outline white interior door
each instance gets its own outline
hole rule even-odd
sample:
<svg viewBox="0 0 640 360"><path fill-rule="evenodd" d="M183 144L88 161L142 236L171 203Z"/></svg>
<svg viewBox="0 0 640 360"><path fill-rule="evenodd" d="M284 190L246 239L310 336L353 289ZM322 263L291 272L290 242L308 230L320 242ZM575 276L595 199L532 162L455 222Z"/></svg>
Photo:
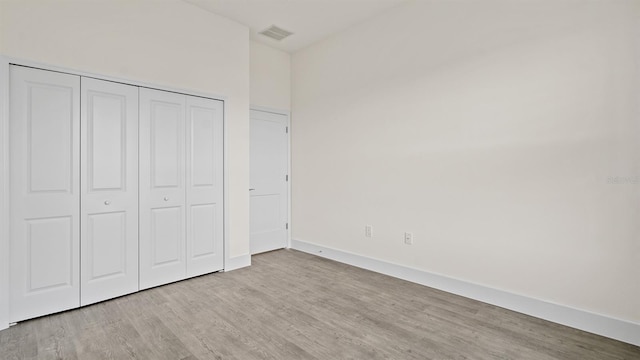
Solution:
<svg viewBox="0 0 640 360"><path fill-rule="evenodd" d="M82 90L81 103L81 246L81 306L134 292L138 290L138 87L83 77L81 81Z"/></svg>
<svg viewBox="0 0 640 360"><path fill-rule="evenodd" d="M185 96L169 92L140 88L140 162L139 181L140 211L139 217L140 251L140 290L151 287L183 279L186 275L185 250L185 105Z"/></svg>
<svg viewBox="0 0 640 360"><path fill-rule="evenodd" d="M80 128L79 123L80 77L71 75L16 66L10 66L10 167L11 179L10 302L10 321L15 322L76 307L80 303L79 260L80 199L79 166Z"/></svg>
<svg viewBox="0 0 640 360"><path fill-rule="evenodd" d="M216 100L187 96L186 101L187 113L186 130L187 136L186 192L187 277L195 276L223 269L223 111L223 102Z"/></svg>
<svg viewBox="0 0 640 360"><path fill-rule="evenodd" d="M287 116L268 112L251 110L250 137L250 245L252 254L283 248L287 246L288 193L287 188L288 151Z"/></svg>

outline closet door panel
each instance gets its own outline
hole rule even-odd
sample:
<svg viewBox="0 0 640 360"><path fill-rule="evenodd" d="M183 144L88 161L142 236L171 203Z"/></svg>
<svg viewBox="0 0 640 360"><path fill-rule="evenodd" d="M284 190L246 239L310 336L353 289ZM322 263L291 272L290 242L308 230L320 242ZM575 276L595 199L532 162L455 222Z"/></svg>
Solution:
<svg viewBox="0 0 640 360"><path fill-rule="evenodd" d="M79 118L80 78L77 76L17 66L10 66L10 146L11 200L10 279L10 321L14 322L65 310L79 306L79 205Z"/></svg>
<svg viewBox="0 0 640 360"><path fill-rule="evenodd" d="M85 305L134 292L138 289L138 87L88 78L82 78L81 118L81 157L82 173L81 180L82 196L81 219L81 242L82 246L81 263L82 272L81 305Z"/></svg>
<svg viewBox="0 0 640 360"><path fill-rule="evenodd" d="M184 229L182 225L184 216L182 206L174 206L172 207L161 207L150 209L151 219L151 245L152 265L156 267L160 267L172 265L179 265L181 262L182 248L183 244L178 240L183 237Z"/></svg>
<svg viewBox="0 0 640 360"><path fill-rule="evenodd" d="M187 189L186 198L187 214L187 276L195 276L223 269L223 210L222 206L223 192L223 102L216 100L187 96Z"/></svg>
<svg viewBox="0 0 640 360"><path fill-rule="evenodd" d="M140 289L147 288L183 279L186 275L185 250L185 106L185 95L142 88L140 92L140 203Z"/></svg>

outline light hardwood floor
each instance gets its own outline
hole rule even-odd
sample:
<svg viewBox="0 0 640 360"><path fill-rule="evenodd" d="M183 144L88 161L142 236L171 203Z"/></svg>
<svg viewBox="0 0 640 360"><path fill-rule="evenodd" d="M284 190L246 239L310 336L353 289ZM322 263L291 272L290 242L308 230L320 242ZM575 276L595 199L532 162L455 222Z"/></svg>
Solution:
<svg viewBox="0 0 640 360"><path fill-rule="evenodd" d="M281 250L253 257L253 266L227 273L213 274L160 287L75 310L27 321L0 332L0 359L310 359L581 359L640 359L640 348L422 286L295 251Z"/></svg>

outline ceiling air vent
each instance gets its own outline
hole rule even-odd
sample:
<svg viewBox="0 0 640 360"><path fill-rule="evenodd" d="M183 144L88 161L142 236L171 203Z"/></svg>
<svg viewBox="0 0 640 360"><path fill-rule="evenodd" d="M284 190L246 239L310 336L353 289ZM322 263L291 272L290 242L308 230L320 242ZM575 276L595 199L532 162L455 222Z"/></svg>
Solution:
<svg viewBox="0 0 640 360"><path fill-rule="evenodd" d="M286 30L280 28L274 25L260 32L263 35L276 40L279 41L293 34L293 33Z"/></svg>

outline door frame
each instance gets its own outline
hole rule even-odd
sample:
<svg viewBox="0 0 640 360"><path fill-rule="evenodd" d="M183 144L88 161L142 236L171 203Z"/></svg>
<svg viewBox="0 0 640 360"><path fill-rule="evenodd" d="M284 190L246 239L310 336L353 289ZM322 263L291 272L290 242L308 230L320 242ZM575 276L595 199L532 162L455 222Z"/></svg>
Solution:
<svg viewBox="0 0 640 360"><path fill-rule="evenodd" d="M0 55L0 187L1 185L0 194L0 331L9 327L9 270L10 266L9 245L9 194L9 120L8 108L9 94L9 59Z"/></svg>
<svg viewBox="0 0 640 360"><path fill-rule="evenodd" d="M291 166L291 111L255 105L250 105L250 110L271 113L286 116L286 125L288 130L286 135L287 141L287 172L289 181L287 183L287 218L288 228L286 231L286 248L291 249L291 240L292 222L291 213L292 215L291 206L292 203L291 198L291 185L292 181Z"/></svg>
<svg viewBox="0 0 640 360"><path fill-rule="evenodd" d="M229 251L229 210L228 198L229 194L228 179L228 146L226 109L228 97L217 94L151 83L88 72L7 56L0 54L0 190L0 331L10 327L9 318L9 275L10 261L9 252L10 244L9 219L10 199L9 176L9 71L11 65L16 65L63 73L136 86L219 100L223 102L223 224L224 270L233 265Z"/></svg>

